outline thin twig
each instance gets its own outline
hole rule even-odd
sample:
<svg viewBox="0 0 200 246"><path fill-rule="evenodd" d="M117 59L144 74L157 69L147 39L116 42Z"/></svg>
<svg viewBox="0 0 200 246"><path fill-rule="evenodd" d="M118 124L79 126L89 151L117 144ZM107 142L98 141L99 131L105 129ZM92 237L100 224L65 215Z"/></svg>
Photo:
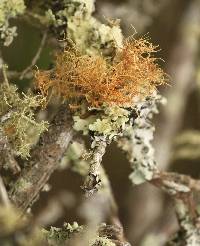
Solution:
<svg viewBox="0 0 200 246"><path fill-rule="evenodd" d="M164 190L171 195L176 195L179 193L189 193L193 191L195 191L200 192L200 180L194 179L191 177L190 176L177 173L169 172L160 172L155 175L154 179L153 179L149 182L159 188Z"/></svg>
<svg viewBox="0 0 200 246"><path fill-rule="evenodd" d="M9 80L11 79L15 79L20 77L21 76L21 72L15 71L9 71L11 70L7 71L7 76ZM25 79L32 79L34 74L33 73L32 71L28 71L27 73L26 71L26 75L25 73L23 77Z"/></svg>
<svg viewBox="0 0 200 246"><path fill-rule="evenodd" d="M96 145L93 150L92 157L91 161L88 175L87 175L83 185L82 188L85 192L88 197L97 192L101 184L100 175L100 168L103 156L104 156L106 150L107 144L107 142L105 141L99 141Z"/></svg>
<svg viewBox="0 0 200 246"><path fill-rule="evenodd" d="M41 53L46 42L47 36L48 31L46 29L41 40L41 42L37 51L35 55L32 60L30 65L22 71L20 78L21 81L29 71L30 70L31 70L33 66L35 66L37 62L40 57Z"/></svg>

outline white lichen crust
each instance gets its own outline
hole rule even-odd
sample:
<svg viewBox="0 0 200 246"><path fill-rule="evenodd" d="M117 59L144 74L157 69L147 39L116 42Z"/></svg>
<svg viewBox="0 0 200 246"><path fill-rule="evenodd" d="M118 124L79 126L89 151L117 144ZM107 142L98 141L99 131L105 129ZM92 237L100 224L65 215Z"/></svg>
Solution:
<svg viewBox="0 0 200 246"><path fill-rule="evenodd" d="M151 121L154 114L158 113L157 105L165 101L156 91L150 96L141 101L136 102L133 108L134 108L137 116L132 127L127 128L127 130L124 134L124 137L118 141L118 144L127 154L133 170L129 177L133 184L140 184L147 181L150 181L157 172L157 167L155 162L154 151L152 144L154 128Z"/></svg>
<svg viewBox="0 0 200 246"><path fill-rule="evenodd" d="M174 237L167 245L168 246L180 246L184 245L191 246L196 246L200 245L200 225L198 221L196 221L196 218L193 218L190 211L189 210L188 204L185 203L184 200L179 199L175 199L175 206L177 215L179 222L180 228L178 232Z"/></svg>

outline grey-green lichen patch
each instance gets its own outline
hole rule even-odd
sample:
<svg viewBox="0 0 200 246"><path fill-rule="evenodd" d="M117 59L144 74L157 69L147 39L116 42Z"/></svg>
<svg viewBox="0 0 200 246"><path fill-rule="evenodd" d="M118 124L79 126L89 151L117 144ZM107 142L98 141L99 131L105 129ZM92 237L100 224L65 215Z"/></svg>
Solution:
<svg viewBox="0 0 200 246"><path fill-rule="evenodd" d="M130 111L129 113L129 111L118 106L113 106L111 107L105 107L104 113L106 114L102 116L102 119L97 119L94 123L89 125L89 130L97 133L100 135L110 136L108 137L111 138L112 138L117 135L126 128L126 124L129 120Z"/></svg>
<svg viewBox="0 0 200 246"><path fill-rule="evenodd" d="M23 13L25 9L24 1L22 0L1 0L0 3L0 39L3 40L5 46L9 46L13 40L13 39L16 35L16 30L17 28L15 26L11 27L9 22L11 18L15 18L18 15Z"/></svg>
<svg viewBox="0 0 200 246"><path fill-rule="evenodd" d="M88 21L86 20L90 19L92 13L94 9L94 1L92 0L71 0L73 1L65 0L61 0L59 4L57 4L55 8L53 1L48 7L50 7L46 12L46 18L51 28L57 34L61 37L65 36L66 32L70 34L73 29L75 32L75 28L77 28L76 33L76 35L80 35L78 34L82 29L78 27L80 26L84 26L83 20L84 21ZM82 38L87 34L83 31L79 34L83 36Z"/></svg>
<svg viewBox="0 0 200 246"><path fill-rule="evenodd" d="M180 226L180 230L179 231L173 239L168 245L171 246L180 245L180 246L184 245L191 246L195 246L200 245L200 231L198 221L195 221L193 217L192 216L191 212L189 209L189 204L185 203L184 200L178 199L175 200L175 205L176 211Z"/></svg>
<svg viewBox="0 0 200 246"><path fill-rule="evenodd" d="M34 111L37 108L41 106L43 102L43 98L39 96L35 96L30 93L26 95L24 94L20 95L17 91L17 87L14 85L1 84L0 87L0 126L4 131L5 135L7 136L10 143L18 156L19 154L22 158L26 158L29 156L29 152L31 147L38 139L38 138L43 131L47 130L48 123L44 121L38 122L35 120Z"/></svg>
<svg viewBox="0 0 200 246"><path fill-rule="evenodd" d="M118 145L127 153L129 161L130 161L133 171L130 175L130 178L133 184L140 184L147 181L151 180L157 171L157 167L154 158L154 149L151 142L152 142L153 138L154 127L151 122L153 115L158 112L157 106L164 101L162 97L155 92L150 96L141 101L136 102L134 106L135 111L137 115L136 119L134 120L134 124L132 128L129 127L125 133L123 138L118 141Z"/></svg>

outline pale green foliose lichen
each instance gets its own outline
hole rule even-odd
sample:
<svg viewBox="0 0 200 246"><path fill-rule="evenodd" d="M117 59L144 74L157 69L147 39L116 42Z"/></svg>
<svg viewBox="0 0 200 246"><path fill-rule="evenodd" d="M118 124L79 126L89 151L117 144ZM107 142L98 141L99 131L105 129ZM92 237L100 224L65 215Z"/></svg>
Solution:
<svg viewBox="0 0 200 246"><path fill-rule="evenodd" d="M118 22L109 22L105 24L100 23L96 18L92 17L92 14L94 10L94 0L76 0L70 1L66 0L62 2L63 7L59 10L55 12L53 9L49 9L46 13L47 20L52 27L53 25L55 29L61 26L61 33L66 32L68 38L72 40L79 48L82 53L86 53L92 55L101 53L106 56L111 56L116 49L122 46L123 37Z"/></svg>
<svg viewBox="0 0 200 246"><path fill-rule="evenodd" d="M122 108L118 106L114 105L109 107L104 106L101 111L94 116L93 117L89 116L88 118L83 119L79 116L74 116L74 129L78 131L82 131L85 135L89 133L89 132L93 132L96 135L105 136L111 139L115 136L120 135L122 131L126 128L126 124L129 120L129 116L130 112L126 109Z"/></svg>
<svg viewBox="0 0 200 246"><path fill-rule="evenodd" d="M83 229L83 227L78 225L78 223L77 222L73 222L73 224L65 223L64 224L62 228L52 227L51 227L49 231L43 229L43 232L46 237L47 241L48 241L49 245L66 245L66 240L70 238L73 234L81 232Z"/></svg>
<svg viewBox="0 0 200 246"><path fill-rule="evenodd" d="M25 9L25 5L23 0L1 0L0 3L0 38L4 43L5 46L9 46L12 42L14 37L18 34L16 34L16 30L17 28L15 26L11 27L9 22L11 18L15 18L18 15L23 13Z"/></svg>
<svg viewBox="0 0 200 246"><path fill-rule="evenodd" d="M78 116L74 116L73 118L74 122L73 128L77 131L82 131L83 135L87 135L89 131L89 125L94 123L96 120L96 116L90 116L84 119L80 118L80 116L76 115Z"/></svg>

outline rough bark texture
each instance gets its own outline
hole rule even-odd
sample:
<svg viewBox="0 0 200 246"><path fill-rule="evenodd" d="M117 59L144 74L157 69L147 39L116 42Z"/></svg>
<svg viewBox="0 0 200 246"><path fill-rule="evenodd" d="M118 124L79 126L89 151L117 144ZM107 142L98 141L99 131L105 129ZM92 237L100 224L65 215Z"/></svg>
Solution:
<svg viewBox="0 0 200 246"><path fill-rule="evenodd" d="M66 106L64 104L56 115L48 131L43 134L40 139L39 142L31 154L31 158L29 162L22 172L20 176L13 186L9 193L10 200L19 208L23 210L27 209L30 205L37 197L39 193L48 180L51 175L59 165L59 162L63 156L72 138L72 128L71 126L72 122L70 114Z"/></svg>

